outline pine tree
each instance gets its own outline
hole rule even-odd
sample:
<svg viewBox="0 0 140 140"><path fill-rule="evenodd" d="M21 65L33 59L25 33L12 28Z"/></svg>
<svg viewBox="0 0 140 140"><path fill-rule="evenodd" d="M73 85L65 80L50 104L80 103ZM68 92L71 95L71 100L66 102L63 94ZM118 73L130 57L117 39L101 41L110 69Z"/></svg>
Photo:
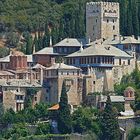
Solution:
<svg viewBox="0 0 140 140"><path fill-rule="evenodd" d="M111 101L110 96L107 97L106 105L104 111L101 112L99 116L99 120L101 128L101 132L102 132L101 136L101 140L119 140L120 138L119 124L118 123L117 114L115 108L113 108Z"/></svg>
<svg viewBox="0 0 140 140"><path fill-rule="evenodd" d="M60 133L64 134L71 133L72 123L71 119L70 110L68 103L68 100L66 86L65 81L63 81L62 89L61 94L59 105L58 118L58 129Z"/></svg>

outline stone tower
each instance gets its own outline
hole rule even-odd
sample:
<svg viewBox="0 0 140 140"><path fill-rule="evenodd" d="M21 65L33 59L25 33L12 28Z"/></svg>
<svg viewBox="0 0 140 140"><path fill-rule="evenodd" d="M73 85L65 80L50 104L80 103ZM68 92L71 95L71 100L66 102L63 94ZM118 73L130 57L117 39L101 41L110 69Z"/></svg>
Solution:
<svg viewBox="0 0 140 140"><path fill-rule="evenodd" d="M119 3L111 2L90 2L86 4L86 29L87 37L88 37L92 40L90 41L95 41L97 39L106 39L111 37L112 38L117 35L119 35Z"/></svg>

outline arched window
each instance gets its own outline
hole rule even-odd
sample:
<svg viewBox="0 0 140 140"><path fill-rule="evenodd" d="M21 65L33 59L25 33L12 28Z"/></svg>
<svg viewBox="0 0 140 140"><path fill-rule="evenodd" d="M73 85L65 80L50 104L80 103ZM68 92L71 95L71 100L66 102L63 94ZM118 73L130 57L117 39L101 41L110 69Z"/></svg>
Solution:
<svg viewBox="0 0 140 140"><path fill-rule="evenodd" d="M116 13L116 10L112 11L115 13Z"/></svg>

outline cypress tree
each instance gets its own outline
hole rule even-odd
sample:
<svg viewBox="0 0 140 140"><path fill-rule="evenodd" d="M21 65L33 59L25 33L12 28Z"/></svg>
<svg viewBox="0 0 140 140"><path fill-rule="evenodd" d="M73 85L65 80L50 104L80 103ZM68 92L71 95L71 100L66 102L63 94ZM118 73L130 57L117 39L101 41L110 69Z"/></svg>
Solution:
<svg viewBox="0 0 140 140"><path fill-rule="evenodd" d="M39 51L38 43L37 34L35 33L34 41L35 49L36 52Z"/></svg>
<svg viewBox="0 0 140 140"><path fill-rule="evenodd" d="M26 40L26 54L32 54L32 44L33 46L32 41L32 37L28 32Z"/></svg>
<svg viewBox="0 0 140 140"><path fill-rule="evenodd" d="M50 37L50 32L48 28L48 22L46 22L45 27L45 34L43 38L43 49L45 47L49 47L50 43L49 45Z"/></svg>
<svg viewBox="0 0 140 140"><path fill-rule="evenodd" d="M132 35L133 34L133 30L132 19L132 5L131 0L129 0L127 11L127 35Z"/></svg>
<svg viewBox="0 0 140 140"><path fill-rule="evenodd" d="M106 105L104 111L101 112L99 116L99 120L101 128L101 132L102 132L101 136L101 140L119 140L120 138L120 133L119 126L118 122L117 115L115 108L113 108L111 101L110 96L107 97Z"/></svg>
<svg viewBox="0 0 140 140"><path fill-rule="evenodd" d="M66 86L65 81L63 81L62 89L61 94L59 105L58 116L58 129L60 133L64 134L71 133L72 124L70 110L68 103L68 100Z"/></svg>
<svg viewBox="0 0 140 140"><path fill-rule="evenodd" d="M134 32L133 33L135 36L137 38L139 34L139 27L138 14L138 6L136 4L136 0L133 0L132 5L133 8L132 13L132 20L133 28Z"/></svg>

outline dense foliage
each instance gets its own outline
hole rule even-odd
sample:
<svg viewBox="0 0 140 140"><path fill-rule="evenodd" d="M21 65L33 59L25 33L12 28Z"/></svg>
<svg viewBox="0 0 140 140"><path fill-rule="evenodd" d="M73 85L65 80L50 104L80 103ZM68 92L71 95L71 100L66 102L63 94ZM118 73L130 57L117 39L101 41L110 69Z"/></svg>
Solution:
<svg viewBox="0 0 140 140"><path fill-rule="evenodd" d="M135 137L140 136L140 128L136 128L132 129L128 136L128 140L134 140Z"/></svg>
<svg viewBox="0 0 140 140"><path fill-rule="evenodd" d="M118 121L117 117L117 113L115 109L112 105L110 97L108 96L105 108L101 113L100 111L99 118L100 125L101 131L101 138L99 139L104 140L119 140L120 138L120 133Z"/></svg>
<svg viewBox="0 0 140 140"><path fill-rule="evenodd" d="M50 23L53 28L52 33L53 31L54 40L57 41L65 37L80 37L85 36L85 6L87 1L92 1L90 0L39 0L41 1L35 0L26 0L22 1L16 0L1 0L0 3L0 19L1 23L0 30L2 31L15 29L21 32L26 31L32 32L40 30L45 30L46 23L48 24ZM130 35L134 34L135 36L139 35L140 19L140 5L137 0L103 0L106 1L119 2L120 4L120 12L121 34L126 35ZM4 27L9 27L8 29ZM100 1L98 0L93 0L96 1Z"/></svg>
<svg viewBox="0 0 140 140"><path fill-rule="evenodd" d="M95 109L86 107L80 107L73 113L72 117L72 121L73 127L74 132L78 133L82 133L80 134L85 133L91 131L92 131L93 134L93 132L97 135L98 135L100 130L99 127L98 123L96 119L96 116L94 116L98 113L97 112Z"/></svg>
<svg viewBox="0 0 140 140"><path fill-rule="evenodd" d="M43 48L49 46L50 36L52 36L52 40L53 44L55 44L65 38L68 37L82 38L86 36L85 26L86 24L86 16L85 12L86 6L86 2L90 1L92 0L39 0L41 1L33 0L26 0L22 1L16 0L0 0L0 38L6 37L6 46L11 47L15 47L26 54L30 54ZM140 35L140 5L137 0L109 0L112 2L120 2L120 30L122 35L135 35L135 37ZM20 36L23 35L24 39ZM105 1L110 1L108 0L102 0ZM98 1L100 0L93 0Z"/></svg>

